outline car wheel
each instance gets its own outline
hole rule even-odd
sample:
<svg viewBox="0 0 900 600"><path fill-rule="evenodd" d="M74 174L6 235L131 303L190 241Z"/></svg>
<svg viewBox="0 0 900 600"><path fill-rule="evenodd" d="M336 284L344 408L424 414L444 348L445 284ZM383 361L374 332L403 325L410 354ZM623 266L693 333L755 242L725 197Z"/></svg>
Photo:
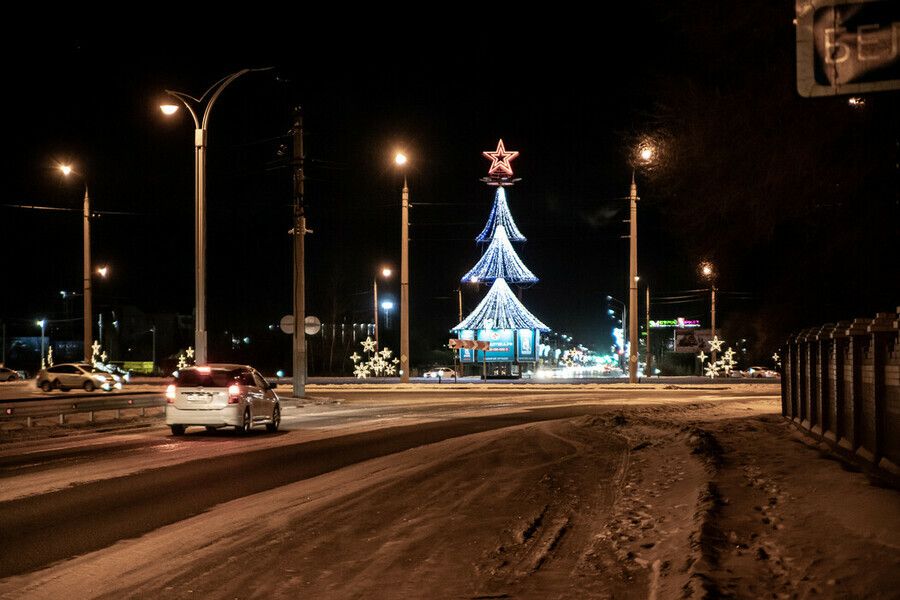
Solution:
<svg viewBox="0 0 900 600"><path fill-rule="evenodd" d="M249 409L245 409L241 425L234 427L239 432L245 434L250 431L251 425L251 421Z"/></svg>
<svg viewBox="0 0 900 600"><path fill-rule="evenodd" d="M94 391L95 387L94 383L92 381L88 380L83 383L83 388L86 392L90 392Z"/></svg>
<svg viewBox="0 0 900 600"><path fill-rule="evenodd" d="M43 391L48 393L52 391L53 387L50 381L46 380L42 382L40 386Z"/></svg>
<svg viewBox="0 0 900 600"><path fill-rule="evenodd" d="M278 405L275 405L273 409L273 415L271 423L266 424L266 428L268 432L272 433L277 431L280 424L280 409Z"/></svg>
<svg viewBox="0 0 900 600"><path fill-rule="evenodd" d="M170 426L170 428L173 436L180 436L184 434L185 430L185 426L180 424L174 424Z"/></svg>
<svg viewBox="0 0 900 600"><path fill-rule="evenodd" d="M211 433L217 431L217 427L213 426L205 426L206 431Z"/></svg>
<svg viewBox="0 0 900 600"><path fill-rule="evenodd" d="M53 385L53 388L58 389L62 391L68 391L68 389L62 386L60 381L59 380L55 380L52 385Z"/></svg>

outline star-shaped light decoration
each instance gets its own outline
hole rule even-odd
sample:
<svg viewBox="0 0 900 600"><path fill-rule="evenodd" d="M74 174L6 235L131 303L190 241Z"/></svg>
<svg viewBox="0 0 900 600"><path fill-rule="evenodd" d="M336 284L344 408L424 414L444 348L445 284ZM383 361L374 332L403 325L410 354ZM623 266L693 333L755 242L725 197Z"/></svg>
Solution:
<svg viewBox="0 0 900 600"><path fill-rule="evenodd" d="M100 350L100 343L96 340L94 340L92 346L91 345L92 351L92 356L95 356L99 354Z"/></svg>
<svg viewBox="0 0 900 600"><path fill-rule="evenodd" d="M102 363L106 363L107 355L107 354L104 350L100 355L100 359Z"/></svg>
<svg viewBox="0 0 900 600"><path fill-rule="evenodd" d="M359 361L361 357L360 356L358 353L354 352L350 357L353 362L355 363Z"/></svg>
<svg viewBox="0 0 900 600"><path fill-rule="evenodd" d="M367 337L365 341L361 342L364 352L375 352L375 342L370 338L372 337Z"/></svg>
<svg viewBox="0 0 900 600"><path fill-rule="evenodd" d="M714 378L718 376L718 369L719 365L718 361L716 362L711 362L707 364L706 368L706 372L705 374L711 378Z"/></svg>
<svg viewBox="0 0 900 600"><path fill-rule="evenodd" d="M193 360L195 351L192 347L189 347L186 352L186 357Z"/></svg>
<svg viewBox="0 0 900 600"><path fill-rule="evenodd" d="M489 170L489 175L502 177L505 176L512 176L513 172L510 161L518 156L519 151L506 151L502 138L498 143L497 149L493 152L484 151L483 155L493 161Z"/></svg>
<svg viewBox="0 0 900 600"><path fill-rule="evenodd" d="M724 340L719 340L717 335L712 340L708 341L711 351L721 351Z"/></svg>
<svg viewBox="0 0 900 600"><path fill-rule="evenodd" d="M701 361L701 365L704 363L707 358L708 358L706 354L701 350L697 357Z"/></svg>
<svg viewBox="0 0 900 600"><path fill-rule="evenodd" d="M369 372L366 367L366 363L360 363L355 366L354 373L358 378L366 378Z"/></svg>

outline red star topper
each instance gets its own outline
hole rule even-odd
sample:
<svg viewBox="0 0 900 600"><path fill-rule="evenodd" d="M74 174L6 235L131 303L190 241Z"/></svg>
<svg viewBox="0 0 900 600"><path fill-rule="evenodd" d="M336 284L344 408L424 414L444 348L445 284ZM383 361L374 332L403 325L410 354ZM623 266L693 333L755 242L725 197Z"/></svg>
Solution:
<svg viewBox="0 0 900 600"><path fill-rule="evenodd" d="M493 161L489 170L489 175L494 176L498 171L502 172L501 176L504 174L508 176L513 176L513 171L509 162L518 156L519 152L515 151L506 152L502 138L500 138L496 151L492 152L484 151L483 155Z"/></svg>

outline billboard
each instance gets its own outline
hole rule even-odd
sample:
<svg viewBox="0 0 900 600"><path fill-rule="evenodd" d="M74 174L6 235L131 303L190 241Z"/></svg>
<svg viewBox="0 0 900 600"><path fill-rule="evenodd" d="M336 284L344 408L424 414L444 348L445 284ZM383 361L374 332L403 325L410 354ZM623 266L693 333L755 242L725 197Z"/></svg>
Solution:
<svg viewBox="0 0 900 600"><path fill-rule="evenodd" d="M674 349L676 353L699 353L701 350L705 352L709 351L709 342L713 337L710 329L675 329L675 336Z"/></svg>
<svg viewBox="0 0 900 600"><path fill-rule="evenodd" d="M478 361L493 362L512 362L514 359L514 335L515 331L512 329L485 329L477 331L477 339L481 341L490 341L490 348L486 351L478 351Z"/></svg>
<svg viewBox="0 0 900 600"><path fill-rule="evenodd" d="M895 0L795 0L796 15L797 87L799 95L807 97L848 94L900 89L900 53L897 48L900 35L900 3Z"/></svg>
<svg viewBox="0 0 900 600"><path fill-rule="evenodd" d="M516 353L518 362L533 362L537 361L537 348L539 340L539 334L538 330L526 329L518 329L517 334Z"/></svg>
<svg viewBox="0 0 900 600"><path fill-rule="evenodd" d="M461 363L475 363L475 349L459 349L459 358ZM475 340L475 330L463 330L459 332L458 339L467 340Z"/></svg>

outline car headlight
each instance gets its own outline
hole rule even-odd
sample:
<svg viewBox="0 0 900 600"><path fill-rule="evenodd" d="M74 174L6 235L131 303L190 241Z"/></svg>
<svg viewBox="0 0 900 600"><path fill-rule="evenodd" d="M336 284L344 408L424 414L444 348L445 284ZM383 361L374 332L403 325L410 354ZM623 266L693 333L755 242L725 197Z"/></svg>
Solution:
<svg viewBox="0 0 900 600"><path fill-rule="evenodd" d="M93 374L93 378L101 383L106 382L107 378L103 375L99 374L95 374L94 376Z"/></svg>

